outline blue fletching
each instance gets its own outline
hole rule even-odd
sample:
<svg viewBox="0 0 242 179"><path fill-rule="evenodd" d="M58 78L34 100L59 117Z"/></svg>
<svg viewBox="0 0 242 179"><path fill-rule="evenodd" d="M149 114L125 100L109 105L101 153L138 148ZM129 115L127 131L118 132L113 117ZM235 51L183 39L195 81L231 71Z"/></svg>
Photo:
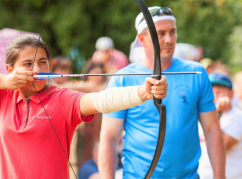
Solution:
<svg viewBox="0 0 242 179"><path fill-rule="evenodd" d="M53 73L49 73L41 72L37 74L37 79L43 79L56 78L61 77L61 75L59 74Z"/></svg>
<svg viewBox="0 0 242 179"><path fill-rule="evenodd" d="M59 75L61 74L53 73L45 72L41 72L36 75Z"/></svg>

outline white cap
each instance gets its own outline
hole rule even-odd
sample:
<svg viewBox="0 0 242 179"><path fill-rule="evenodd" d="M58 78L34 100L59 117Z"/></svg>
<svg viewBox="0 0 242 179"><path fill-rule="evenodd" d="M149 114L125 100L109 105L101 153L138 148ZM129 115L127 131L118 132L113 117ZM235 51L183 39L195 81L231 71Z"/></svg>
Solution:
<svg viewBox="0 0 242 179"><path fill-rule="evenodd" d="M104 37L97 38L99 39L97 40L95 46L97 50L107 50L113 48L114 46L113 40L111 38L107 37L104 36Z"/></svg>
<svg viewBox="0 0 242 179"><path fill-rule="evenodd" d="M137 31L137 33L141 33L146 27L147 29L147 24L145 20L141 21L143 17L143 13L141 11L141 14L140 12L136 18L135 23L135 27ZM165 15L161 16L157 15L156 16L152 16L153 22L155 23L162 20L171 20L176 21L175 17L172 15ZM150 11L154 9L160 8L159 6L155 6L153 7L149 7L148 10ZM162 9L160 9L160 13L164 12L162 10Z"/></svg>

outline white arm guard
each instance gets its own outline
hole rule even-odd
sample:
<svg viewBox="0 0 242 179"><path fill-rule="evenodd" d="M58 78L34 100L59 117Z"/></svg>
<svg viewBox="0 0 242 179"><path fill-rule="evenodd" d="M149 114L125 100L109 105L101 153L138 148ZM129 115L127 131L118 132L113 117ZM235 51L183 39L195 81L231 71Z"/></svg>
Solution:
<svg viewBox="0 0 242 179"><path fill-rule="evenodd" d="M106 114L112 112L121 110L133 107L144 103L141 99L138 93L138 90L139 86L134 86L130 87L119 87L109 88L100 92L94 102L94 104L96 108L100 113L104 113Z"/></svg>

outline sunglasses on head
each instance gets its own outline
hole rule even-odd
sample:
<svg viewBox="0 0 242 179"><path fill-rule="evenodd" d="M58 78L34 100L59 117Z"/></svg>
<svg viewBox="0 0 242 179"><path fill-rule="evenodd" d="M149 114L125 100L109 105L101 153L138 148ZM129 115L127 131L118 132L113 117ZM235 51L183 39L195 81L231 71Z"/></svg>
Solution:
<svg viewBox="0 0 242 179"><path fill-rule="evenodd" d="M150 13L152 17L154 16L163 14L168 15L173 15L173 11L168 7L159 7L149 10ZM140 21L140 23L144 20L144 16Z"/></svg>

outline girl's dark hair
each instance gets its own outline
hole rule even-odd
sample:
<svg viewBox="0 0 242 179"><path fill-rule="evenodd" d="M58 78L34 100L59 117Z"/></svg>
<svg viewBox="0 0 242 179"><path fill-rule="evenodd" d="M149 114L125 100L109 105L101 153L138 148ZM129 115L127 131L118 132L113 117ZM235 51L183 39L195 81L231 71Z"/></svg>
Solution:
<svg viewBox="0 0 242 179"><path fill-rule="evenodd" d="M35 47L42 48L45 50L48 60L50 60L51 56L50 50L49 49L45 42L43 42L41 38L40 40L39 37L35 35L31 34L23 34L25 35L21 35L12 40L8 45L6 51L6 64L12 67L13 67L15 63L17 58L18 58L19 52L27 46Z"/></svg>

